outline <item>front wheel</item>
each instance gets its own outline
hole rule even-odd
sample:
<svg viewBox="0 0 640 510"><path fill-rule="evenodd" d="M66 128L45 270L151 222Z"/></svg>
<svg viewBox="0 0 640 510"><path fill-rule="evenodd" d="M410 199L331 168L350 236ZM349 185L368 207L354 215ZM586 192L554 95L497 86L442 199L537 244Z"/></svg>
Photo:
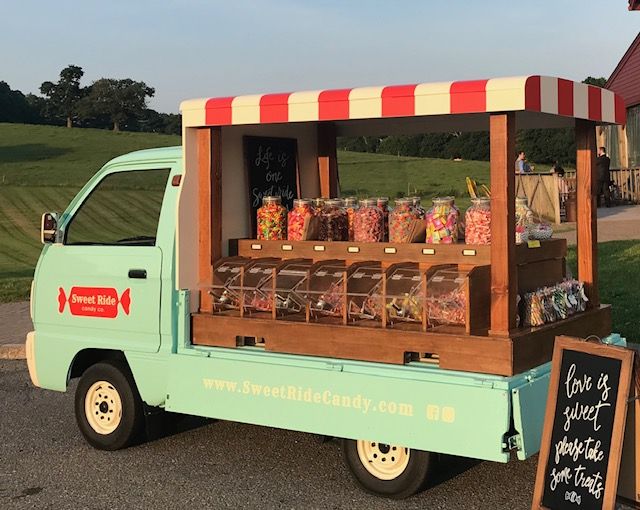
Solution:
<svg viewBox="0 0 640 510"><path fill-rule="evenodd" d="M140 438L144 424L143 407L130 371L127 366L121 363L104 362L93 365L84 372L79 382L75 396L75 409L76 419L81 432L89 444L96 448L104 450L116 450L127 447L135 442Z"/></svg>
<svg viewBox="0 0 640 510"><path fill-rule="evenodd" d="M430 473L432 462L432 455L428 452L410 449L399 445L391 445L374 441L342 439L342 448L345 462L355 478L364 489L378 495L396 499L402 499L415 494L425 486Z"/></svg>

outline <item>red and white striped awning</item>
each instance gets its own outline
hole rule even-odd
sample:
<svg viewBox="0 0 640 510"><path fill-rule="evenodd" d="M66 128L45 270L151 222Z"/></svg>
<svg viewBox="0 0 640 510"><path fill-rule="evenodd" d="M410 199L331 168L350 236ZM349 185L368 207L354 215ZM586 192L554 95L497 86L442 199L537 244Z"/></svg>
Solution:
<svg viewBox="0 0 640 510"><path fill-rule="evenodd" d="M513 111L528 111L594 121L605 124L625 124L626 114L623 99L609 90L560 78L543 76L524 76L492 79L359 88L240 96L189 100L181 103L184 127L244 125L298 122L339 121L358 119L373 119Z"/></svg>

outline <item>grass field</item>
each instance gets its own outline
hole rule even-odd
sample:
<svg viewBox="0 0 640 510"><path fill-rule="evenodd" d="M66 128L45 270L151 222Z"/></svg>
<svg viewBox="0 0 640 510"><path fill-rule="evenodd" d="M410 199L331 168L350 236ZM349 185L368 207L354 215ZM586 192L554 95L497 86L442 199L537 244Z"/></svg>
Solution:
<svg viewBox="0 0 640 510"><path fill-rule="evenodd" d="M101 166L113 157L135 150L152 147L180 145L180 137L175 136L135 133L114 133L109 131L88 129L68 129L59 127L12 124L0 124L0 302L27 299L34 268L42 246L39 241L39 224L41 214L46 211L63 211L76 193ZM122 207L126 205L124 197Z"/></svg>
<svg viewBox="0 0 640 510"><path fill-rule="evenodd" d="M42 212L50 210L63 211L77 192L104 163L115 156L138 149L179 144L181 138L174 136L134 133L113 133L109 131L6 124L0 124L0 302L27 299L35 264L41 250L39 239L39 223ZM488 183L488 162L413 158L361 153L339 152L341 189L343 195L396 197L409 194L419 194L427 205L433 196L452 195L463 210L469 203L465 181L466 175L482 183ZM621 241L599 244L600 274L602 301L614 304L614 329L632 340L640 342L640 325L637 321L639 304L635 294L640 285L640 241ZM570 250L570 264L575 265L575 250ZM126 208L127 197L122 196L122 207Z"/></svg>

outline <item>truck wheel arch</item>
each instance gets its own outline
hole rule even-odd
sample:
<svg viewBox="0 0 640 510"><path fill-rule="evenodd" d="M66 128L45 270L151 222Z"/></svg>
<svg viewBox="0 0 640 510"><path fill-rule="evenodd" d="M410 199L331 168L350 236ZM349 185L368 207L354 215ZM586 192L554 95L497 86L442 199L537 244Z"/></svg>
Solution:
<svg viewBox="0 0 640 510"><path fill-rule="evenodd" d="M75 355L69 368L69 372L67 378L67 387L71 379L82 377L82 375L88 368L97 363L105 361L114 361L123 363L130 368L126 358L123 352L118 350L88 348L80 351Z"/></svg>

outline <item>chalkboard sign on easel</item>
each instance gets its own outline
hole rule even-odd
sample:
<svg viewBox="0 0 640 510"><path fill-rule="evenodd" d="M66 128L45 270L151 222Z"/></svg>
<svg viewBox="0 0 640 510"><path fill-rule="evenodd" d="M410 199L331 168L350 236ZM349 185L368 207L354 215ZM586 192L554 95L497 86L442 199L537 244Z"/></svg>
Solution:
<svg viewBox="0 0 640 510"><path fill-rule="evenodd" d="M244 140L245 164L248 175L250 211L252 231L255 235L256 225L256 213L262 202L263 196L282 196L282 204L290 210L294 199L299 197L300 189L296 139L282 138L252 137L246 136Z"/></svg>
<svg viewBox="0 0 640 510"><path fill-rule="evenodd" d="M573 509L596 510L614 508L623 435L632 370L633 352L623 348L588 342L568 337L558 337L555 342L550 383L532 509Z"/></svg>

